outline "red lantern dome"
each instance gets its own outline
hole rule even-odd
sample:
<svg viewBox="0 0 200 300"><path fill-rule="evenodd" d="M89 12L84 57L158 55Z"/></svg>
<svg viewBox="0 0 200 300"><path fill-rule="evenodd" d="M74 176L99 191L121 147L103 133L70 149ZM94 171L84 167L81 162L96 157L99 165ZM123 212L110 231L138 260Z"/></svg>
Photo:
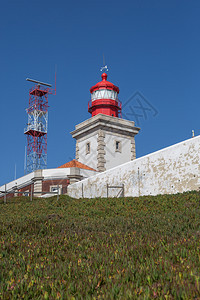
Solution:
<svg viewBox="0 0 200 300"><path fill-rule="evenodd" d="M107 80L107 75L108 74L104 73L100 76L102 77L102 81L99 82L95 85L91 87L90 91L91 95L91 99L88 103L88 110L92 115L92 117L100 113L111 116L118 117L119 114L121 114L121 103L118 99L119 88Z"/></svg>

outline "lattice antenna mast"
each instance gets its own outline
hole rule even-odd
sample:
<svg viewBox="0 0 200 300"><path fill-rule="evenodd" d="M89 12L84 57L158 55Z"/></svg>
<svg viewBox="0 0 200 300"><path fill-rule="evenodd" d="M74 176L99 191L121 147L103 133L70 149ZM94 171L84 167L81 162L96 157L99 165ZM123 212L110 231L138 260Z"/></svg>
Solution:
<svg viewBox="0 0 200 300"><path fill-rule="evenodd" d="M27 126L24 131L27 137L27 146L26 173L32 172L38 169L42 169L47 168L47 139L48 117L48 94L55 94L55 90L51 89L52 85L50 84L31 79L27 78L26 80L37 84L29 90L29 106L26 110L28 117L28 122Z"/></svg>

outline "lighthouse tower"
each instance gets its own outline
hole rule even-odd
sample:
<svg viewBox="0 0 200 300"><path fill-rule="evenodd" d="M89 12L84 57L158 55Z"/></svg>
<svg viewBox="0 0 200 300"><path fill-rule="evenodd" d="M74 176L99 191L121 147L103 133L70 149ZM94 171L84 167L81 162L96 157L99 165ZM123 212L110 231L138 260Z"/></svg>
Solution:
<svg viewBox="0 0 200 300"><path fill-rule="evenodd" d="M134 121L125 120L121 118L122 105L118 98L119 88L107 80L107 73L102 73L102 81L91 87L90 91L91 95L91 99L88 103L88 111L92 116L91 118L75 126L75 130L71 132L72 137L76 139L76 160L77 160L101 172L135 159L136 158L135 145L135 135L139 132L140 128L136 127Z"/></svg>

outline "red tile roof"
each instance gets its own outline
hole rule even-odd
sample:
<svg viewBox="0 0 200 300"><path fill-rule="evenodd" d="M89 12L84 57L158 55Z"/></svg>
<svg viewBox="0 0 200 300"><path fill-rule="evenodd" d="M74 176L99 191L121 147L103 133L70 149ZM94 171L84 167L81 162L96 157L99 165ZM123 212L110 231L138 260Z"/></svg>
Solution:
<svg viewBox="0 0 200 300"><path fill-rule="evenodd" d="M59 168L66 168L77 167L77 168L89 170L96 171L95 169L91 168L88 166L82 163L77 161L78 160L73 159L73 160L58 167Z"/></svg>

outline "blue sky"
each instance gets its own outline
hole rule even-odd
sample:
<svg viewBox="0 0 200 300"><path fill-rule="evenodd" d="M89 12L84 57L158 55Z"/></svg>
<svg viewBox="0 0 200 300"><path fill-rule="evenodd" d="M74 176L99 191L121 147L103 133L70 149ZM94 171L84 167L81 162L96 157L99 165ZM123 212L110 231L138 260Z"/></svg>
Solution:
<svg viewBox="0 0 200 300"><path fill-rule="evenodd" d="M54 168L74 158L75 154L75 143L70 134L77 124L91 117L87 110L87 104L90 99L89 88L100 80L103 52L109 68L108 80L119 86L120 90L119 98L124 105L138 91L157 112L155 115L152 110L147 111L146 119L144 114L139 119L140 132L136 138L136 145L137 157L150 153L191 137L191 131L195 129L195 136L200 134L200 122L199 118L200 106L200 33L200 2L195 0L191 1L180 0L154 1L150 0L110 1L68 1L60 0L10 1L1 2L0 17L0 37L1 41L0 56L1 115L0 122L1 129L0 166L0 185L13 180L15 172L15 163L17 167L17 177L24 175L24 151L26 143L26 138L23 133L27 122L27 116L25 110L28 105L28 94L31 84L25 81L26 76L46 82L54 83L54 68L57 63L57 96L49 96L48 151L48 168Z"/></svg>

